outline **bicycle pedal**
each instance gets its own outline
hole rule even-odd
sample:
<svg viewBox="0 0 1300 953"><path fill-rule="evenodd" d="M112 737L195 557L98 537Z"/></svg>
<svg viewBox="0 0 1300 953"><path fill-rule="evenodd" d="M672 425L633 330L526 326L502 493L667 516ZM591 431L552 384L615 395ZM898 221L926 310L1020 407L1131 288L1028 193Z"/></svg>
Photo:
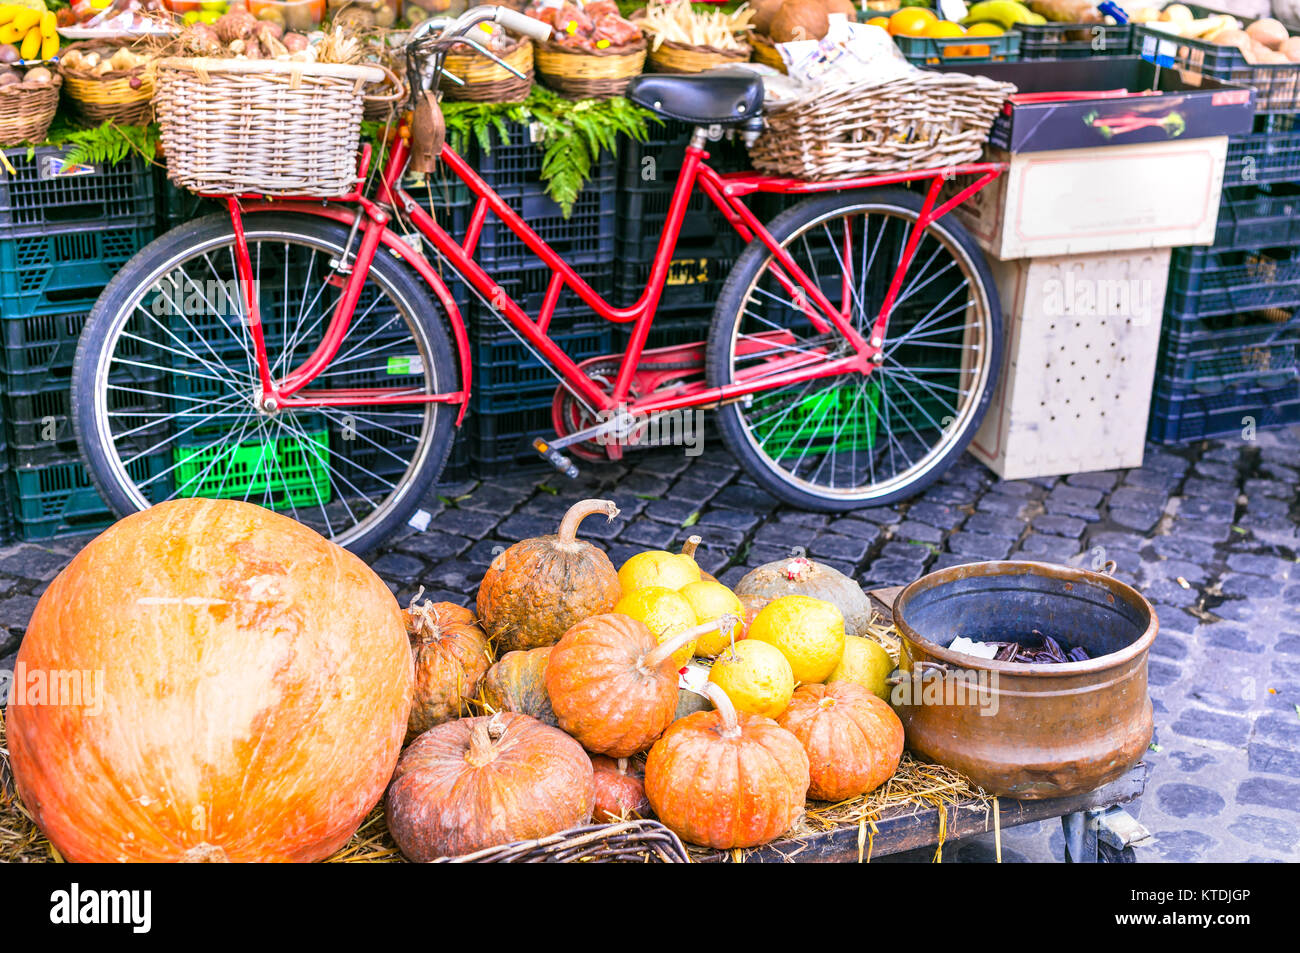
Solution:
<svg viewBox="0 0 1300 953"><path fill-rule="evenodd" d="M578 468L570 459L540 438L533 440L533 448L549 463L568 478L573 479L579 475Z"/></svg>

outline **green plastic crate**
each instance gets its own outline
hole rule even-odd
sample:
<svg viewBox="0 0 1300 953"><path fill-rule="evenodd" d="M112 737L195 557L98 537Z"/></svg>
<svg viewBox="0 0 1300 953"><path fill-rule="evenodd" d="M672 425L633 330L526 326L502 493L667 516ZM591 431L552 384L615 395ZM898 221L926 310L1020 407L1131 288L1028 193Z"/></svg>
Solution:
<svg viewBox="0 0 1300 953"><path fill-rule="evenodd" d="M778 459L802 454L870 450L875 444L878 420L879 388L870 382L867 387L841 386L804 397L791 406L784 394L756 395L751 417L759 418L764 407L772 407L767 420L759 420L753 431L766 452Z"/></svg>
<svg viewBox="0 0 1300 953"><path fill-rule="evenodd" d="M214 498L239 498L262 504L268 500L271 508L279 510L299 506L312 506L329 501L330 494L328 430L317 430L304 435L317 448L311 451L298 437L284 437L268 441L251 441L232 447L178 447L173 450L178 495Z"/></svg>

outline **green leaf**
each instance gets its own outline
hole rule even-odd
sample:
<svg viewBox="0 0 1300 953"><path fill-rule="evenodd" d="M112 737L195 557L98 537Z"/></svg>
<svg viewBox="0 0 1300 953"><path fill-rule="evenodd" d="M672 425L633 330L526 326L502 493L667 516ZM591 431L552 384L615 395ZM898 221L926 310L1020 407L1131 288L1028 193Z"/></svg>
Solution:
<svg viewBox="0 0 1300 953"><path fill-rule="evenodd" d="M698 521L700 517L699 511L694 511L680 524L684 529L695 525Z"/></svg>
<svg viewBox="0 0 1300 953"><path fill-rule="evenodd" d="M538 485L537 489L554 496L558 495L559 490L546 484L545 483Z"/></svg>

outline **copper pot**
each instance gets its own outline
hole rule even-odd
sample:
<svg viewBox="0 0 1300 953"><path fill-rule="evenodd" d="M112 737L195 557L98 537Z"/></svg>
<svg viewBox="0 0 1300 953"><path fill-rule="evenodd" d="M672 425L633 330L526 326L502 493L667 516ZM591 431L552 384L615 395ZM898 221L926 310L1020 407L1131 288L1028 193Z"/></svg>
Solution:
<svg viewBox="0 0 1300 953"><path fill-rule="evenodd" d="M991 793L1026 799L1052 798L1092 790L1121 776L1142 757L1152 738L1153 716L1147 689L1147 653L1159 630L1155 612L1142 594L1105 574L1045 564L1007 561L967 564L932 573L908 585L896 598L892 612L902 641L900 664L902 679L894 689L893 701L905 728L908 747L923 757L958 770ZM976 641L1039 642L1036 632L1088 650L1091 660L1054 664L1022 664L979 659L945 648L961 635Z"/></svg>

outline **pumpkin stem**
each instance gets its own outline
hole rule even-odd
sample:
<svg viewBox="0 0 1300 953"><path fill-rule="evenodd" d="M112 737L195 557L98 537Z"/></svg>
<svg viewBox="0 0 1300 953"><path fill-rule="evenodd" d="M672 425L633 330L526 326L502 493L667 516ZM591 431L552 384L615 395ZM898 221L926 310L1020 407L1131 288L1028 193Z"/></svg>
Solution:
<svg viewBox="0 0 1300 953"><path fill-rule="evenodd" d="M628 771L628 757L621 757L617 759L617 769L619 774L623 775L627 775Z"/></svg>
<svg viewBox="0 0 1300 953"><path fill-rule="evenodd" d="M476 719L471 730L469 750L465 760L474 767L482 767L495 759L495 743L503 736L505 729L504 723L500 720L500 712L491 716Z"/></svg>
<svg viewBox="0 0 1300 953"><path fill-rule="evenodd" d="M741 734L737 713L733 704L727 694L716 682L706 682L703 687L703 692L713 703L720 717L722 724L721 736L726 738L737 737Z"/></svg>
<svg viewBox="0 0 1300 953"><path fill-rule="evenodd" d="M566 513L562 520L557 533L559 540L564 543L575 543L578 525L588 516L598 513L604 513L610 522L619 514L620 510L614 502L606 500L587 499L575 503Z"/></svg>
<svg viewBox="0 0 1300 953"><path fill-rule="evenodd" d="M724 614L718 618L688 629L660 643L653 649L645 654L640 661L640 669L646 673L656 670L678 650L701 635L713 631L723 632L734 628L739 621L734 615Z"/></svg>
<svg viewBox="0 0 1300 953"><path fill-rule="evenodd" d="M702 541L701 535L691 535L684 543L680 554L694 558L697 549Z"/></svg>

